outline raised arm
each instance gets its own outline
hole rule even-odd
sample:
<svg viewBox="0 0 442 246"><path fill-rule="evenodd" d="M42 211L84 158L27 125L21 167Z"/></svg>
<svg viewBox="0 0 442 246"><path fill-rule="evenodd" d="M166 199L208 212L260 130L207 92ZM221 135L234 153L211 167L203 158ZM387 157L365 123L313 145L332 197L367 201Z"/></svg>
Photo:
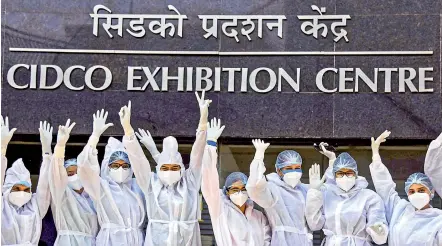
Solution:
<svg viewBox="0 0 442 246"><path fill-rule="evenodd" d="M275 205L277 201L277 198L273 196L269 188L266 180L264 174L266 170L264 163L264 154L270 143L264 143L262 140L256 139L252 141L252 142L256 150L254 158L250 166L250 173L246 188L250 198L260 206L264 208L269 208Z"/></svg>
<svg viewBox="0 0 442 246"><path fill-rule="evenodd" d="M3 187L6 172L7 166L7 162L6 153L8 145L13 135L16 130L16 128L9 130L9 121L7 116L4 120L3 117L4 116L0 116L1 139L1 187ZM2 195L3 197L3 192Z"/></svg>
<svg viewBox="0 0 442 246"><path fill-rule="evenodd" d="M200 110L200 117L199 124L196 136L196 139L192 147L190 158L189 169L191 173L195 176L196 180L200 180L201 175L202 159L206 142L207 129L208 121L208 108L212 100L205 100L205 91L203 91L201 97L195 92L198 102Z"/></svg>
<svg viewBox="0 0 442 246"><path fill-rule="evenodd" d="M40 135L40 139L42 146L42 158L43 158L40 170L38 182L36 190L37 201L40 215L42 218L45 216L50 205L51 197L49 182L49 172L52 152L51 148L53 128L45 121L40 123L39 131Z"/></svg>
<svg viewBox="0 0 442 246"><path fill-rule="evenodd" d="M387 220L390 221L394 209L397 203L401 200L398 194L395 189L396 185L391 176L386 166L382 162L381 158L379 154L379 148L381 143L386 141L386 138L390 135L390 131L384 131L375 141L373 137L371 140L372 154L372 162L370 165L370 170L372 178L376 191L383 201L385 205L386 210Z"/></svg>
<svg viewBox="0 0 442 246"><path fill-rule="evenodd" d="M152 175L150 164L145 155L140 144L137 139L135 135L134 130L130 123L131 111L131 102L129 101L128 105L122 107L119 113L121 125L122 125L125 134L123 138L123 143L125 147L133 170L138 184L142 190L146 195L149 191L150 184L150 180ZM145 131L140 129L140 137L145 138L149 136Z"/></svg>
<svg viewBox="0 0 442 246"><path fill-rule="evenodd" d="M221 122L215 118L211 120L211 122L207 131L208 137L207 144L205 148L202 164L202 184L201 189L205 200L208 205L209 211L212 218L214 219L220 216L221 210L221 199L219 185L219 176L217 168L217 162L218 158L217 151L217 146L216 142L219 137L224 129L224 126L221 127Z"/></svg>
<svg viewBox="0 0 442 246"><path fill-rule="evenodd" d="M436 139L432 141L430 145L426 155L424 167L425 173L430 179L437 193L442 197L442 133Z"/></svg>
<svg viewBox="0 0 442 246"><path fill-rule="evenodd" d="M332 151L326 149L326 148L328 145L328 143L322 142L319 145L319 146L322 151L319 152L329 159L329 165L326 171L324 176L325 176L327 183L335 179L334 178L332 171L334 162L336 159L336 154Z"/></svg>
<svg viewBox="0 0 442 246"><path fill-rule="evenodd" d="M90 195L93 200L98 201L101 196L100 183L101 179L99 175L100 173L100 169L98 161L98 152L96 148L97 145L101 136L109 127L113 126L113 123L106 123L108 112L103 109L100 111L99 109L93 116L93 130L88 142L84 148L77 158L77 174L83 186L85 191Z"/></svg>
<svg viewBox="0 0 442 246"><path fill-rule="evenodd" d="M305 217L310 229L314 231L322 229L325 223L325 216L323 212L323 195L320 188L323 188L323 184L326 177L326 173L321 180L320 173L320 166L317 164L313 164L309 171L309 179L310 183L309 185L309 189L307 193L306 204Z"/></svg>

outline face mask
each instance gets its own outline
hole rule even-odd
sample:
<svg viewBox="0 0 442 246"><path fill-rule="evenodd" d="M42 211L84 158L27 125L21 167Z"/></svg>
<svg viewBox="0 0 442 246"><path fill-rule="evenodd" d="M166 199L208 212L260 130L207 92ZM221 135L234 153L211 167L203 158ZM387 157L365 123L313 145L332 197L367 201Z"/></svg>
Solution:
<svg viewBox="0 0 442 246"><path fill-rule="evenodd" d="M32 195L31 193L22 191L17 191L19 192L13 192L9 193L9 201L13 204L19 207L21 207L25 204L31 199Z"/></svg>
<svg viewBox="0 0 442 246"><path fill-rule="evenodd" d="M284 174L283 179L283 181L289 185L290 187L294 188L299 182L302 175L302 174L303 173L294 171L295 172L291 172Z"/></svg>
<svg viewBox="0 0 442 246"><path fill-rule="evenodd" d="M110 169L109 174L109 175L115 182L120 183L124 182L129 176L130 174L130 169L125 170L121 167L117 168L119 169Z"/></svg>
<svg viewBox="0 0 442 246"><path fill-rule="evenodd" d="M419 210L426 206L430 201L430 196L426 193L415 193L413 194L408 196L408 198L410 202L415 208Z"/></svg>
<svg viewBox="0 0 442 246"><path fill-rule="evenodd" d="M231 201L238 206L240 206L240 207L247 201L248 197L248 196L247 192L242 191L240 192L239 192L229 195Z"/></svg>
<svg viewBox="0 0 442 246"><path fill-rule="evenodd" d="M336 178L336 182L338 187L343 190L347 192L352 188L354 187L356 181L356 177L348 177L344 175L342 178Z"/></svg>
<svg viewBox="0 0 442 246"><path fill-rule="evenodd" d="M70 176L68 176L68 186L73 189L75 190L79 190L83 187L81 183L80 179L79 179L77 174Z"/></svg>
<svg viewBox="0 0 442 246"><path fill-rule="evenodd" d="M168 186L172 185L177 182L181 179L181 171L159 171L158 174L159 178L164 184Z"/></svg>

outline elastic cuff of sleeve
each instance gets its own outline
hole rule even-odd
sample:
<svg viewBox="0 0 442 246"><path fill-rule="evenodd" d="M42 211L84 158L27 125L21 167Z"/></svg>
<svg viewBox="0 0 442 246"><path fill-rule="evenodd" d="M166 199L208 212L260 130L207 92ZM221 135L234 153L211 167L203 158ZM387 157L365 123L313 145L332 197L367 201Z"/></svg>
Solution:
<svg viewBox="0 0 442 246"><path fill-rule="evenodd" d="M373 154L372 159L373 162L380 161L381 161L381 158L379 154Z"/></svg>
<svg viewBox="0 0 442 246"><path fill-rule="evenodd" d="M54 151L54 156L57 158L64 158L65 156L65 146L57 146L56 144Z"/></svg>
<svg viewBox="0 0 442 246"><path fill-rule="evenodd" d="M129 137L134 135L135 133L133 128L131 126L130 128L124 129L124 133L126 137L127 136Z"/></svg>
<svg viewBox="0 0 442 246"><path fill-rule="evenodd" d="M311 193L310 196L318 197L322 197L322 192L320 190L316 189L310 189L309 188L308 193Z"/></svg>
<svg viewBox="0 0 442 246"><path fill-rule="evenodd" d="M93 135L91 136L90 137L88 141L88 145L92 146L93 148L97 148L96 147L99 141L99 137Z"/></svg>
<svg viewBox="0 0 442 246"><path fill-rule="evenodd" d="M329 159L329 166L332 167L336 159L336 158L332 159Z"/></svg>
<svg viewBox="0 0 442 246"><path fill-rule="evenodd" d="M207 144L211 146L217 147L217 142L212 140L207 140Z"/></svg>
<svg viewBox="0 0 442 246"><path fill-rule="evenodd" d="M205 122L205 123L200 121L200 123L198 127L198 131L203 131L207 130L207 122Z"/></svg>
<svg viewBox="0 0 442 246"><path fill-rule="evenodd" d="M254 158L254 160L263 160L264 158L264 153L255 153Z"/></svg>

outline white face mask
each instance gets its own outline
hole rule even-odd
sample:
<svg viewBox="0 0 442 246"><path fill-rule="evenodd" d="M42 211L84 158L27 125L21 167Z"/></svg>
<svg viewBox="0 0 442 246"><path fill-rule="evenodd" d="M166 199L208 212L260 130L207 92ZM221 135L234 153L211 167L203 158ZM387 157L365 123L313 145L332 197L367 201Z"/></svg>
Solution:
<svg viewBox="0 0 442 246"><path fill-rule="evenodd" d="M121 167L117 168L119 169L111 169L110 167L109 174L109 175L115 182L120 183L124 182L129 176L131 171L130 169L125 170Z"/></svg>
<svg viewBox="0 0 442 246"><path fill-rule="evenodd" d="M159 171L158 174L159 178L164 184L169 186L172 185L177 182L181 179L181 171Z"/></svg>
<svg viewBox="0 0 442 246"><path fill-rule="evenodd" d="M341 178L336 178L336 182L338 187L343 190L347 192L352 188L353 188L356 182L356 177L348 177L345 175Z"/></svg>
<svg viewBox="0 0 442 246"><path fill-rule="evenodd" d="M240 207L247 201L248 197L248 196L247 192L243 191L242 191L240 192L239 192L229 195L231 201L235 204Z"/></svg>
<svg viewBox="0 0 442 246"><path fill-rule="evenodd" d="M413 194L408 196L408 198L410 202L415 208L419 210L426 206L430 201L430 196L426 193L415 193Z"/></svg>
<svg viewBox="0 0 442 246"><path fill-rule="evenodd" d="M18 191L16 192L10 192L8 198L11 203L19 207L21 207L25 204L31 199L32 195L31 193L23 191Z"/></svg>
<svg viewBox="0 0 442 246"><path fill-rule="evenodd" d="M301 179L302 173L300 172L292 172L284 174L283 179L283 181L293 188L300 182L300 177Z"/></svg>
<svg viewBox="0 0 442 246"><path fill-rule="evenodd" d="M68 176L68 186L73 189L75 190L79 190L83 187L81 183L80 179L79 179L77 174L70 176Z"/></svg>

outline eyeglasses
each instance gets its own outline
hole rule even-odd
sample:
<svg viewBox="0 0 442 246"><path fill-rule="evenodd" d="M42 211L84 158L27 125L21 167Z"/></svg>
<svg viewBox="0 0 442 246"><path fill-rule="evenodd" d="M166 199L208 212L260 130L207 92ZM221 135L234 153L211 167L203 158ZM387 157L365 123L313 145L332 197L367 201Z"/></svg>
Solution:
<svg viewBox="0 0 442 246"><path fill-rule="evenodd" d="M120 164L116 163L113 163L109 165L109 168L112 169L116 170L117 169L120 167L121 167L125 170L126 170L130 169L131 165L127 163Z"/></svg>
<svg viewBox="0 0 442 246"><path fill-rule="evenodd" d="M227 191L228 193L232 193L245 192L247 191L245 187L241 188L242 189L234 187L232 188L228 188Z"/></svg>
<svg viewBox="0 0 442 246"><path fill-rule="evenodd" d="M337 178L341 178L345 176L344 175L348 177L354 177L356 175L355 172L352 171L344 172L339 171L335 173L335 175Z"/></svg>

